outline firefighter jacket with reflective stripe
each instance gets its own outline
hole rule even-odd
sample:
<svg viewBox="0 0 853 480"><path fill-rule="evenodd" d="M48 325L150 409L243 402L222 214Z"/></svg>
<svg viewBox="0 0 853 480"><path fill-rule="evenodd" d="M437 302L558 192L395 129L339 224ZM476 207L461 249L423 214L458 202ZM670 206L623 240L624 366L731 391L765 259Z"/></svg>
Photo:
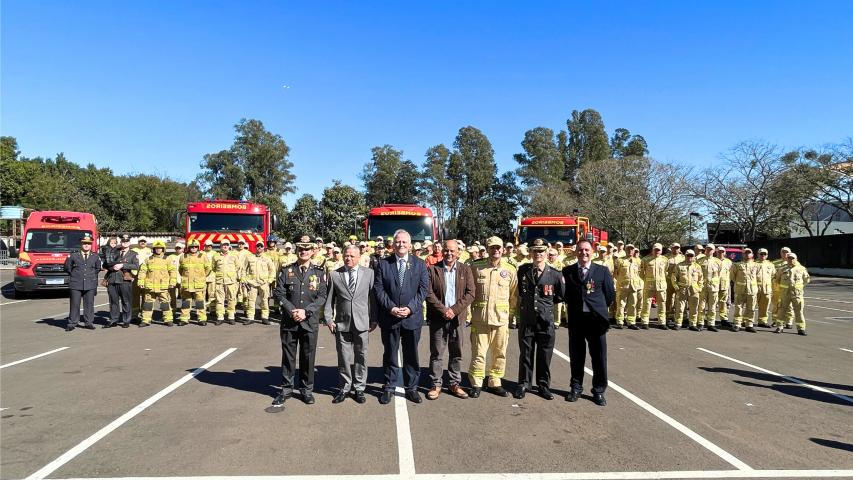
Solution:
<svg viewBox="0 0 853 480"><path fill-rule="evenodd" d="M213 267L215 259L221 254L213 250L209 251L205 251L202 253L206 256L207 260L211 265L211 269L206 278L206 283L214 283L216 280L215 272L213 271Z"/></svg>
<svg viewBox="0 0 853 480"><path fill-rule="evenodd" d="M642 262L639 258L629 257L623 257L617 263L615 276L618 288L625 289L632 291L640 291L643 287L643 283L640 274L640 270L642 266Z"/></svg>
<svg viewBox="0 0 853 480"><path fill-rule="evenodd" d="M153 292L166 292L170 286L175 286L177 278L177 271L174 265L166 258L162 255L151 255L140 267L139 272L138 283L139 287L148 289Z"/></svg>
<svg viewBox="0 0 853 480"><path fill-rule="evenodd" d="M245 282L252 286L258 286L270 284L275 279L277 272L274 260L265 254L247 256L245 276Z"/></svg>
<svg viewBox="0 0 853 480"><path fill-rule="evenodd" d="M507 326L510 318L515 315L517 300L517 290L518 284L516 267L502 259L498 265L494 266L488 258L474 261L471 267L475 281L475 298L472 304L472 324L486 324L494 326Z"/></svg>
<svg viewBox="0 0 853 480"><path fill-rule="evenodd" d="M757 295L757 275L758 265L752 260L739 262L735 265L732 280L735 284L735 295L740 294Z"/></svg>
<svg viewBox="0 0 853 480"><path fill-rule="evenodd" d="M768 295L772 293L773 287L773 281L776 271L776 267L769 261L766 260L762 261L757 261L754 263L758 266L757 275L758 290L762 293Z"/></svg>
<svg viewBox="0 0 853 480"><path fill-rule="evenodd" d="M653 291L665 291L667 287L667 276L669 264L667 258L660 256L656 257L649 255L642 259L641 277L643 278L646 290Z"/></svg>
<svg viewBox="0 0 853 480"><path fill-rule="evenodd" d="M703 278L702 267L695 263L689 263L685 261L675 267L671 279L672 283L676 291L687 288L690 295L697 295L701 292L703 284Z"/></svg>
<svg viewBox="0 0 853 480"><path fill-rule="evenodd" d="M181 284L182 288L190 292L203 291L206 286L206 279L212 270L212 265L209 259L209 256L202 252L193 253L186 253L180 256L179 261L178 268L181 279Z"/></svg>
<svg viewBox="0 0 853 480"><path fill-rule="evenodd" d="M701 267L704 281L703 286L705 291L714 292L719 291L721 287L720 280L720 274L722 267L722 263L718 258L712 257L705 257L700 266Z"/></svg>
<svg viewBox="0 0 853 480"><path fill-rule="evenodd" d="M238 256L229 252L218 255L213 262L213 269L215 276L217 285L230 285L238 282L244 276L242 267Z"/></svg>
<svg viewBox="0 0 853 480"><path fill-rule="evenodd" d="M780 288L793 288L802 291L805 285L807 285L810 281L810 276L805 267L798 262L794 264L795 265L779 271Z"/></svg>

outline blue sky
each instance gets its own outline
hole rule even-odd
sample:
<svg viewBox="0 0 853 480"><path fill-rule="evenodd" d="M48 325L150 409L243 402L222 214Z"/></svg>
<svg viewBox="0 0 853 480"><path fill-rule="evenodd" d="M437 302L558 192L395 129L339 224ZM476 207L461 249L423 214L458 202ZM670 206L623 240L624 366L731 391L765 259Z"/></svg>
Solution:
<svg viewBox="0 0 853 480"><path fill-rule="evenodd" d="M333 178L361 188L357 177L375 145L391 144L419 165L428 147L441 143L450 146L459 128L472 124L490 138L500 171L512 169L525 131L540 126L561 130L573 109L594 108L601 113L609 135L620 126L645 137L655 158L698 165L715 163L719 153L738 141L757 137L788 146L814 146L853 135L853 38L850 27L853 2L495 2L55 2L14 0L2 2L0 132L17 138L24 156L52 156L61 151L73 162L110 167L117 173L158 171L184 180L195 178L202 156L231 146L234 126L241 118L256 118L288 142L299 192L286 198L289 205L302 193L320 194Z"/></svg>

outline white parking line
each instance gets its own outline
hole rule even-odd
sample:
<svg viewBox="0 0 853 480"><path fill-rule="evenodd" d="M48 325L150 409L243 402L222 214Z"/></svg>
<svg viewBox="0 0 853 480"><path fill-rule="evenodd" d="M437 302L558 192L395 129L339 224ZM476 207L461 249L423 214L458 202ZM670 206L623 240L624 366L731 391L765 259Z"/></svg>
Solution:
<svg viewBox="0 0 853 480"><path fill-rule="evenodd" d="M839 300L822 298L814 297L807 297L806 295L805 299L809 299L822 301L833 302L848 304L853 304L853 302Z"/></svg>
<svg viewBox="0 0 853 480"><path fill-rule="evenodd" d="M735 467L742 471L753 471L751 467L710 441L706 439L687 427L616 384L609 382L608 385L616 391L665 422ZM553 352L570 363L570 358L565 354L556 349ZM589 369L583 368L590 376L594 373ZM641 477L618 477L621 478L643 478ZM650 478L663 478L661 477L647 477Z"/></svg>
<svg viewBox="0 0 853 480"><path fill-rule="evenodd" d="M846 401L853 403L853 398L848 397L834 392L825 388L812 385L792 377L787 376L735 359L709 350L702 348L696 348L699 350L728 360L754 369L765 373L780 377L793 383L795 383L820 392L827 393Z"/></svg>
<svg viewBox="0 0 853 480"><path fill-rule="evenodd" d="M612 480L635 479L702 479L725 478L840 478L853 476L853 470L710 470L708 471L668 471L646 472L581 472L559 473L492 473L438 474L429 473L408 475L394 474L362 475L320 475L266 476L227 476L201 477L217 480L361 480L492 480L496 479L509 480ZM195 480L200 477L132 477L133 480ZM93 478L72 478L64 480L130 480L131 477Z"/></svg>
<svg viewBox="0 0 853 480"><path fill-rule="evenodd" d="M54 318L63 315L68 315L69 311L65 311L63 312L49 316L42 316L38 318L31 320L32 321L36 322L45 319L50 318ZM101 304L97 304L92 307L94 308L102 306L109 305L109 303L105 303ZM81 307L81 311L83 310Z"/></svg>
<svg viewBox="0 0 853 480"><path fill-rule="evenodd" d="M94 434L27 478L27 480L39 480L43 479L83 452L110 433L131 419L162 398L187 382L235 351L237 348L230 348L201 367L186 375L132 409Z"/></svg>
<svg viewBox="0 0 853 480"><path fill-rule="evenodd" d="M853 350L845 349L846 348L841 348L839 349L847 352L853 353Z"/></svg>
<svg viewBox="0 0 853 480"><path fill-rule="evenodd" d="M12 304L30 301L29 299L25 299L23 300L17 300L4 303L0 303L0 306L4 306Z"/></svg>
<svg viewBox="0 0 853 480"><path fill-rule="evenodd" d="M395 411L397 435L399 466L401 475L415 475L415 467L413 451L413 444L405 396L403 387L397 386L395 390ZM401 349L398 352L398 364L403 365Z"/></svg>
<svg viewBox="0 0 853 480"><path fill-rule="evenodd" d="M70 348L71 347L63 347L53 350L37 355L20 360L9 363L8 364L0 365L0 369L1 369L19 364L35 359L42 357Z"/></svg>
<svg viewBox="0 0 853 480"><path fill-rule="evenodd" d="M853 314L853 311L844 310L827 307L825 307L814 305L806 305L806 307L808 307L824 309L836 311Z"/></svg>

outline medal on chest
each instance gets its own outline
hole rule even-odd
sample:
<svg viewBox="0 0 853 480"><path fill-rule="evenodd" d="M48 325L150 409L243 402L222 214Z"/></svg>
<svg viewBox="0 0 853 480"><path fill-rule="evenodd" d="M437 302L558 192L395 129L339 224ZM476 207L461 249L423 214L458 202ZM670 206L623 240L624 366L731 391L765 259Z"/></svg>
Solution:
<svg viewBox="0 0 853 480"><path fill-rule="evenodd" d="M309 279L309 290L314 291L318 289L320 281L318 277L316 275L312 275Z"/></svg>
<svg viewBox="0 0 853 480"><path fill-rule="evenodd" d="M593 293L595 288L594 281L591 280L586 283L587 294L589 294Z"/></svg>

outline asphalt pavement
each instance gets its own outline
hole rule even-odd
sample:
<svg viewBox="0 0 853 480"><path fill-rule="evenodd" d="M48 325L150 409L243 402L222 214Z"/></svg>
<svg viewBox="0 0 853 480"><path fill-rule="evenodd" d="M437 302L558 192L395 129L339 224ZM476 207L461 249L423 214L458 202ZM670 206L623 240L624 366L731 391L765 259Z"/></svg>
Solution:
<svg viewBox="0 0 853 480"><path fill-rule="evenodd" d="M0 478L88 478L234 476L397 478L807 478L853 476L853 279L814 278L806 289L808 337L760 328L758 333L612 330L608 335L610 385L606 407L598 407L586 395L577 404L563 401L569 382L567 330L559 329L552 366L553 402L529 393L525 399L501 398L484 392L479 399L460 400L442 392L437 400L415 405L398 397L390 405L380 405L382 347L378 330L370 334L368 403L330 403L338 387L334 336L321 329L316 365L315 405L307 406L296 397L279 409L269 406L280 385L280 347L277 324L166 327L157 320L150 328L102 329L108 314L106 290L101 289L95 299L98 330L65 332L68 296L55 292L19 302L11 292L12 271L0 270ZM515 391L518 367L517 332L512 330L504 388ZM425 328L420 347L422 396L427 391L429 350ZM467 369L471 347L466 337L463 364Z"/></svg>

